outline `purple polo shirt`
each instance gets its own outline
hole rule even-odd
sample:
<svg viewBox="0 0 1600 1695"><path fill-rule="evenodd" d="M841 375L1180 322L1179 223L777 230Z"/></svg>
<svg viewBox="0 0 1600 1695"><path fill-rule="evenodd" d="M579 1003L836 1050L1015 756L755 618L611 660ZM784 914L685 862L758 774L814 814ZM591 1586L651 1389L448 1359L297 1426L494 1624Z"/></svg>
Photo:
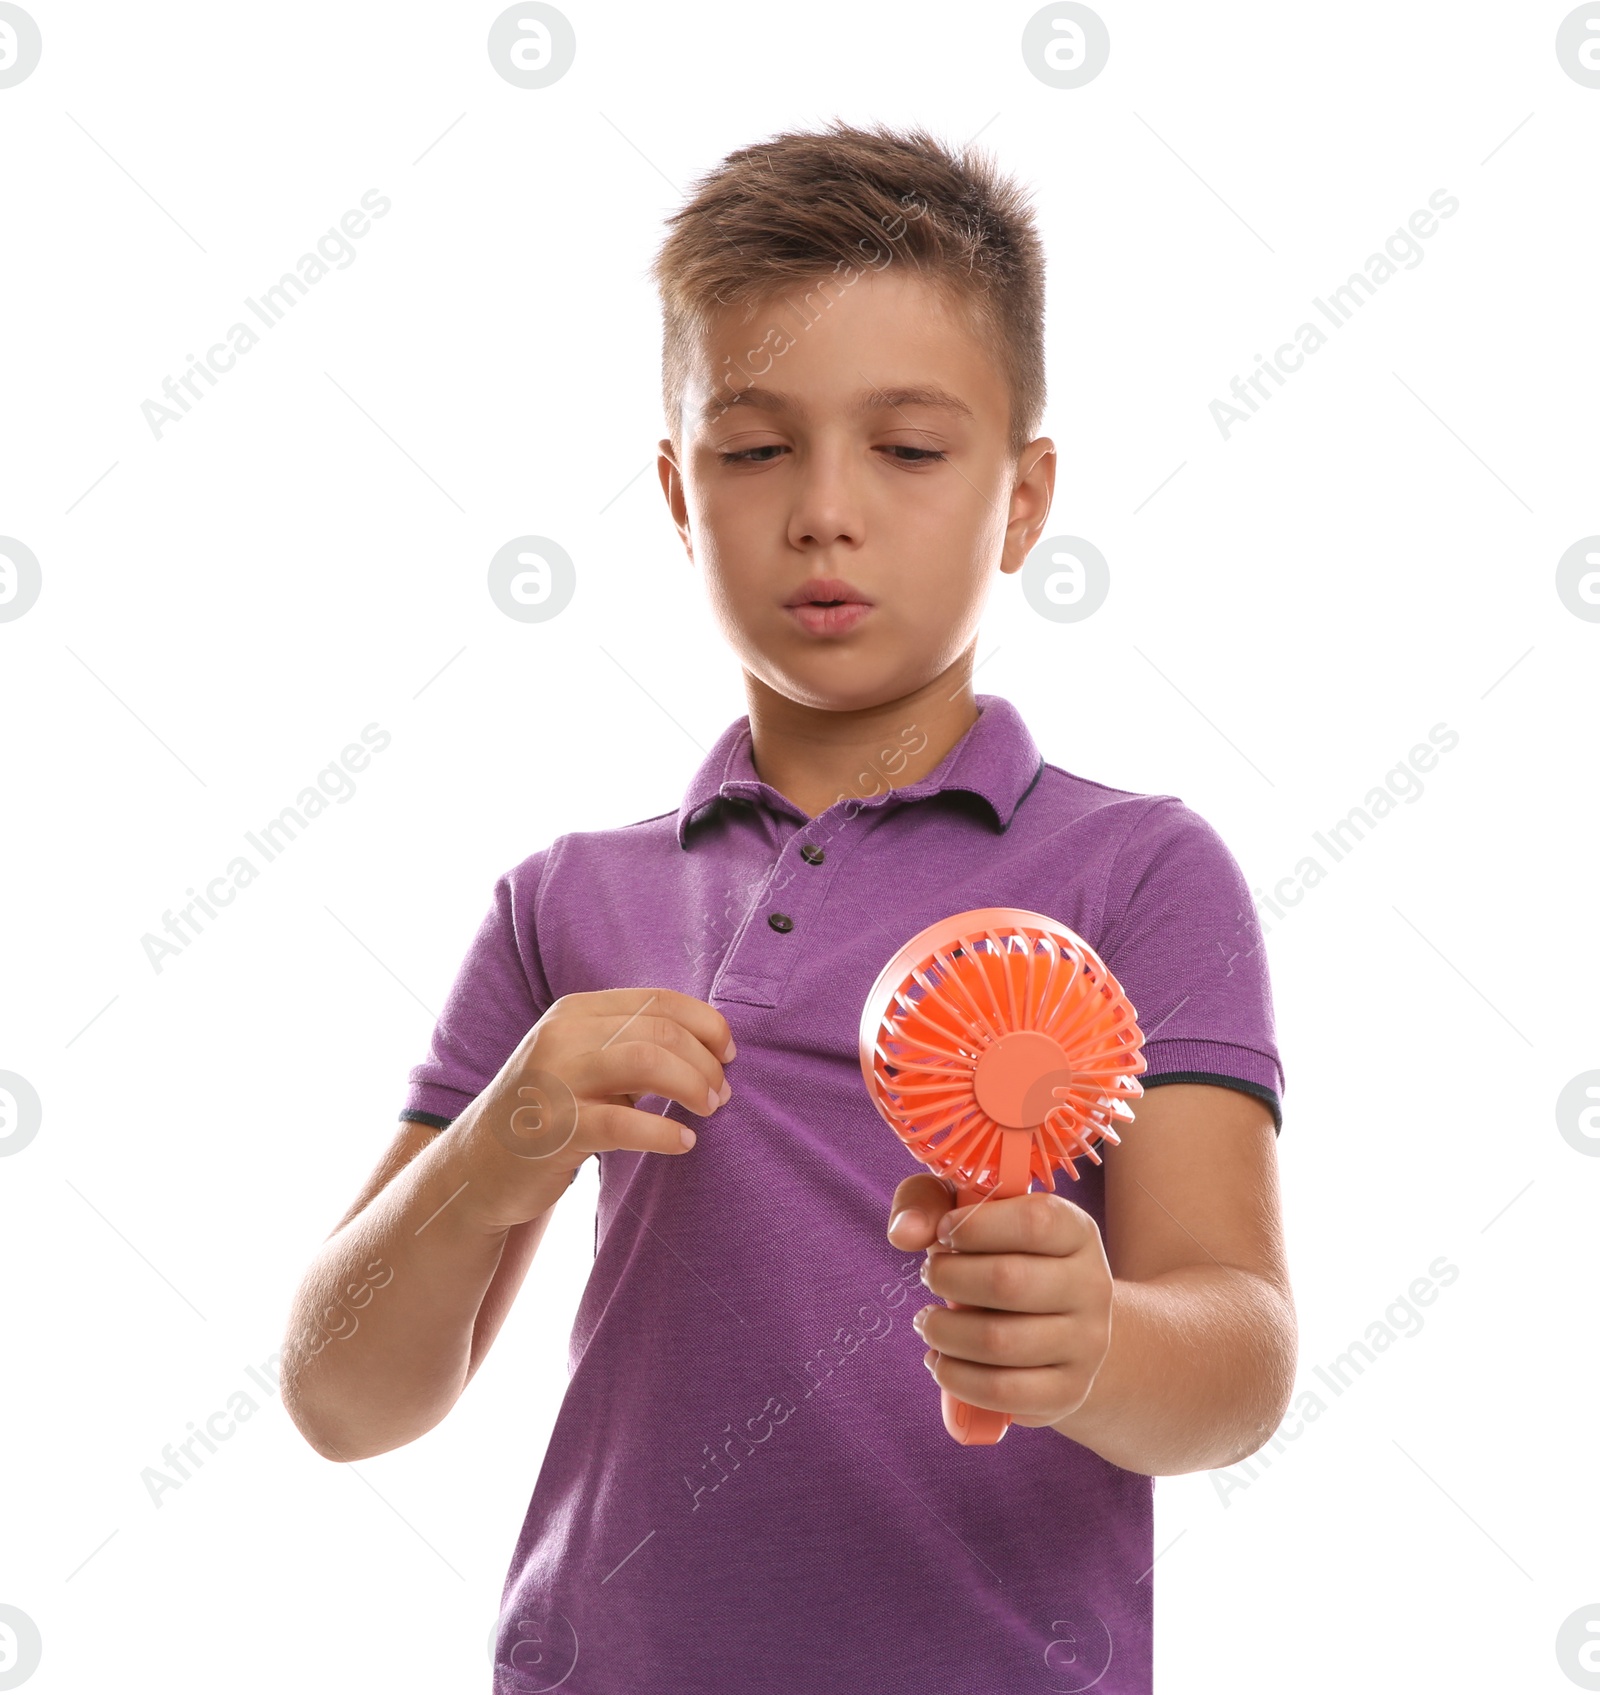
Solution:
<svg viewBox="0 0 1600 1695"><path fill-rule="evenodd" d="M895 1185L919 1167L870 1103L856 1057L858 1017L882 965L921 928L958 912L991 905L1037 910L1071 926L1097 948L1128 993L1145 1036L1145 1088L1187 1079L1221 1084L1265 1100L1281 1129L1279 1066L1265 956L1246 880L1217 832L1176 797L1116 790L1045 762L1013 704L979 694L980 717L931 775L896 789L895 773L926 738L913 723L864 764L854 791L813 819L755 775L747 717L730 724L693 776L679 809L615 829L564 834L501 877L399 1116L444 1127L485 1087L557 996L620 986L671 987L715 1004L733 1027L732 1100L706 1121L652 1095L638 1104L692 1124L699 1144L683 1157L618 1152L601 1155L595 1258L569 1344L569 1380L504 1586L493 1688L501 1695L561 1689L570 1695L982 1695L1095 1689L1101 1695L1148 1695L1152 1685L1152 1483L1051 1430L1012 1426L999 1444L964 1448L949 1437L910 1315L935 1300L917 1279L922 1256L897 1251L884 1235ZM1104 1225L1104 1169L1080 1163L1079 1180L1057 1171L1054 1186Z"/></svg>

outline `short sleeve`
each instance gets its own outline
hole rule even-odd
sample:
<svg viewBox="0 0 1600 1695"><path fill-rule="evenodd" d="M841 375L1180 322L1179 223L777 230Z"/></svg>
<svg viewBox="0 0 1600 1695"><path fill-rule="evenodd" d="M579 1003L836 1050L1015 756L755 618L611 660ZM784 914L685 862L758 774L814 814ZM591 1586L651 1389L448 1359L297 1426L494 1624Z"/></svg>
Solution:
<svg viewBox="0 0 1600 1695"><path fill-rule="evenodd" d="M1140 816L1117 853L1107 879L1100 953L1132 1002L1144 1040L1144 1086L1196 1081L1235 1088L1261 1099L1271 1110L1275 1133L1281 1131L1284 1078L1277 1045L1269 974L1261 929L1245 877L1217 830L1175 796L1159 796Z"/></svg>
<svg viewBox="0 0 1600 1695"><path fill-rule="evenodd" d="M427 1057L409 1072L405 1103L398 1117L445 1128L489 1085L521 1041L553 1003L537 949L536 913L544 866L551 850L545 848L496 880L491 903L461 963L431 1037Z"/></svg>

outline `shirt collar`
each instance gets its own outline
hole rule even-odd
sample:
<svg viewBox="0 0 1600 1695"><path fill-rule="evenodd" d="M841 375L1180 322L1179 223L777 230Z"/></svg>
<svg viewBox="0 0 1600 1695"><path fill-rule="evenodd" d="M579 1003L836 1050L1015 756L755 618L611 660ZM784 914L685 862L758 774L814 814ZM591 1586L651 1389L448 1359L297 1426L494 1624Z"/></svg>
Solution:
<svg viewBox="0 0 1600 1695"><path fill-rule="evenodd" d="M979 716L936 768L915 783L891 790L901 800L917 799L951 790L968 791L988 804L1000 832L1007 828L1018 805L1039 779L1044 761L1017 708L1003 696L976 694ZM749 716L736 719L719 737L689 783L677 815L677 835L681 848L689 848L689 827L714 810L719 802L745 803L758 802L801 818L800 808L758 777L754 765ZM870 805L887 797L882 788L861 798Z"/></svg>

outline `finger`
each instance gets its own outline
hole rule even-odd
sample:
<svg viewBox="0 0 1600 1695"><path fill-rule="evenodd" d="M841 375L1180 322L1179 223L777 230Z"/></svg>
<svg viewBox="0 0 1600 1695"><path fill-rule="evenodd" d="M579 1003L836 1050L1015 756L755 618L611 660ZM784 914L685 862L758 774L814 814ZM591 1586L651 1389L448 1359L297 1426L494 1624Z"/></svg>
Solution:
<svg viewBox="0 0 1600 1695"><path fill-rule="evenodd" d="M643 1000L628 1010L589 1010L583 1014L569 1014L560 1029L564 1048L581 1056L626 1048L632 1042L647 1042L691 1064L705 1079L705 1089L698 1100L682 1102L694 1112L705 1112L704 1094L719 1095L729 1086L722 1062L710 1054L701 1040L671 1015L647 1009L650 1000ZM586 1000L605 1003L606 995L590 995ZM618 1093L654 1093L640 1087Z"/></svg>
<svg viewBox="0 0 1600 1695"><path fill-rule="evenodd" d="M1063 1398L1063 1375L1060 1367L1006 1368L974 1363L938 1353L928 1367L935 1381L967 1404L1010 1413L1014 1419L1032 1419L1053 1423L1046 1415L1058 1408Z"/></svg>
<svg viewBox="0 0 1600 1695"><path fill-rule="evenodd" d="M1070 1315L999 1312L978 1308L951 1309L932 1305L913 1315L913 1327L927 1345L944 1354L973 1363L1019 1368L1058 1365L1071 1356L1075 1334L1080 1327Z"/></svg>
<svg viewBox="0 0 1600 1695"><path fill-rule="evenodd" d="M965 1306L1020 1313L1060 1313L1088 1310L1090 1304L1081 1287L1081 1263L1068 1256L1022 1253L974 1254L943 1249L936 1242L925 1257L921 1279L927 1290L944 1300Z"/></svg>
<svg viewBox="0 0 1600 1695"><path fill-rule="evenodd" d="M942 1221L947 1228L941 1243L962 1253L1011 1251L1052 1255L1069 1255L1097 1240L1099 1232L1091 1215L1061 1195L1048 1191L1032 1191L1022 1195L987 1199L966 1207L954 1209Z"/></svg>
<svg viewBox="0 0 1600 1695"><path fill-rule="evenodd" d="M623 1041L612 1046L575 1055L565 1070L579 1099L599 1101L652 1094L677 1103L696 1116L709 1117L724 1100L713 1091L701 1066L650 1041Z"/></svg>
<svg viewBox="0 0 1600 1695"><path fill-rule="evenodd" d="M605 1048L615 1042L630 1040L652 1043L686 1060L706 1077L708 1095L719 1096L732 1091L724 1066L691 1031L670 1014L652 1012L622 1020L600 1045Z"/></svg>
<svg viewBox="0 0 1600 1695"><path fill-rule="evenodd" d="M616 1102L586 1102L581 1106L582 1142L591 1152L624 1151L679 1155L689 1152L694 1143L684 1144L683 1135L695 1133L667 1114L633 1108Z"/></svg>
<svg viewBox="0 0 1600 1695"><path fill-rule="evenodd" d="M896 1246L909 1252L924 1250L933 1245L937 1223L955 1204L955 1188L953 1184L924 1169L904 1179L897 1185L889 1209L888 1239Z"/></svg>
<svg viewBox="0 0 1600 1695"><path fill-rule="evenodd" d="M639 1012L671 1018L698 1041L712 1060L720 1064L729 1063L736 1053L732 1030L724 1015L701 999L668 988L630 988L592 992L583 998L594 1004L587 1010L604 1015L620 1014L620 1022Z"/></svg>

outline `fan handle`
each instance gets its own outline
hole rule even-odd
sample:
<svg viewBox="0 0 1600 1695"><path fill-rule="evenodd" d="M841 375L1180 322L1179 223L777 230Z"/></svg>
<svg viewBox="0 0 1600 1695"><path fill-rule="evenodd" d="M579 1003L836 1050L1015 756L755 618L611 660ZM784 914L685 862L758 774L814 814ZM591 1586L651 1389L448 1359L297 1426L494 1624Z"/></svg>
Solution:
<svg viewBox="0 0 1600 1695"><path fill-rule="evenodd" d="M1029 1167L1032 1153L1033 1129L1003 1129L999 1179L990 1189L955 1182L958 1208L989 1200L1005 1198L1028 1191L1030 1184ZM962 1445L991 1445L1000 1442L1013 1420L1005 1411L975 1406L959 1399L952 1391L941 1386L941 1409L945 1427L950 1436ZM951 1310L961 1310L965 1304L946 1299L945 1306Z"/></svg>

